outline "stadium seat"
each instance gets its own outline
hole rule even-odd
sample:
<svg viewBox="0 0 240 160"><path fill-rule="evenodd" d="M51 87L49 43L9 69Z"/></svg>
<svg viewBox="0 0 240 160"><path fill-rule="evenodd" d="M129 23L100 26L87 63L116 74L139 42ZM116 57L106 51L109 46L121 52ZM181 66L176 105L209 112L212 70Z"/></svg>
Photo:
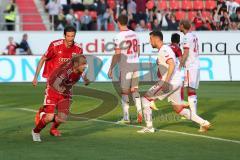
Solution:
<svg viewBox="0 0 240 160"><path fill-rule="evenodd" d="M240 4L240 0L234 0L239 4Z"/></svg>
<svg viewBox="0 0 240 160"><path fill-rule="evenodd" d="M169 3L169 7L171 10L175 10L179 9L180 5L179 6L179 1L177 0L171 0Z"/></svg>
<svg viewBox="0 0 240 160"><path fill-rule="evenodd" d="M178 11L175 13L176 19L177 21L181 21L180 20L185 18L186 16L186 12L182 11Z"/></svg>
<svg viewBox="0 0 240 160"><path fill-rule="evenodd" d="M196 11L189 11L188 14L188 18L191 22L193 19L196 15Z"/></svg>
<svg viewBox="0 0 240 160"><path fill-rule="evenodd" d="M184 10L189 10L193 9L192 2L193 1L186 0L182 0L182 7L180 7Z"/></svg>
<svg viewBox="0 0 240 160"><path fill-rule="evenodd" d="M90 16L94 19L97 19L97 12L95 11L91 11L89 12Z"/></svg>
<svg viewBox="0 0 240 160"><path fill-rule="evenodd" d="M75 12L75 16L79 21L81 18L84 14L84 12L82 11L77 11Z"/></svg>
<svg viewBox="0 0 240 160"><path fill-rule="evenodd" d="M203 10L204 7L203 2L202 0L197 0L193 1L193 9L196 10Z"/></svg>
<svg viewBox="0 0 240 160"><path fill-rule="evenodd" d="M164 10L168 9L168 6L166 0L158 0L158 10Z"/></svg>
<svg viewBox="0 0 240 160"><path fill-rule="evenodd" d="M202 15L205 19L207 16L208 19L212 19L212 16L210 12L208 11L204 11L203 10Z"/></svg>
<svg viewBox="0 0 240 160"><path fill-rule="evenodd" d="M146 8L150 10L153 9L154 5L154 1L153 0L149 0L146 4Z"/></svg>
<svg viewBox="0 0 240 160"><path fill-rule="evenodd" d="M205 7L205 9L210 10L211 10L217 7L216 1L210 0L206 0Z"/></svg>

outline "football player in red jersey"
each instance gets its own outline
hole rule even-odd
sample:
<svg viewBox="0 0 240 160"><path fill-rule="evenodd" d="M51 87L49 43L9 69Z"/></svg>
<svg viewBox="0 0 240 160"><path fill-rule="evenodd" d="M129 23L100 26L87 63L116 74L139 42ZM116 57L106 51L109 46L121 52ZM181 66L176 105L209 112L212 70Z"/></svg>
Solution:
<svg viewBox="0 0 240 160"><path fill-rule="evenodd" d="M76 29L72 26L67 26L64 30L64 39L59 39L52 42L50 44L47 51L41 58L38 64L33 81L32 82L33 86L37 86L38 80L38 76L43 65L45 63L43 74L43 77L48 79L52 72L62 64L65 62L69 61L71 59L73 55L77 55L82 54L82 49L78 43L74 42L74 41L76 33ZM57 122L53 121L53 124L50 130L50 134L54 136L60 136L60 132L56 129L59 125ZM45 107L41 105L38 112L35 117L35 121L36 125L39 122L40 118L40 114L45 111ZM88 84L89 82L85 75L83 77L85 84Z"/></svg>
<svg viewBox="0 0 240 160"><path fill-rule="evenodd" d="M33 128L32 133L33 141L37 141L40 142L41 140L40 135L40 131L49 123L53 121L57 124L59 125L61 123L65 122L67 116L69 112L70 106L71 96L71 90L74 84L76 84L82 76L85 69L86 69L87 65L87 61L84 55L78 55L74 56L71 60L64 63L56 68L48 77L44 103L44 111L38 123L34 129ZM52 133L53 131L50 133L55 134L60 134L60 132L56 133ZM57 109L58 114L54 114Z"/></svg>

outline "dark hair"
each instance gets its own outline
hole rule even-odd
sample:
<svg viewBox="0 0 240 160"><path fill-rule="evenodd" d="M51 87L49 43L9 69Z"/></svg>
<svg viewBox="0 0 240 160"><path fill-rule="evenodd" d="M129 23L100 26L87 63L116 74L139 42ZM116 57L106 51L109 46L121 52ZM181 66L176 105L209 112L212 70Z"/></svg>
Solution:
<svg viewBox="0 0 240 160"><path fill-rule="evenodd" d="M148 35L152 36L156 36L159 37L162 42L163 40L163 35L161 31L155 30L149 33L151 34Z"/></svg>
<svg viewBox="0 0 240 160"><path fill-rule="evenodd" d="M66 26L64 29L64 34L65 36L67 32L72 32L76 33L76 28L73 26Z"/></svg>
<svg viewBox="0 0 240 160"><path fill-rule="evenodd" d="M126 26L128 22L128 17L125 15L121 15L117 18L119 19L117 20L121 25Z"/></svg>
<svg viewBox="0 0 240 160"><path fill-rule="evenodd" d="M183 25L184 29L189 30L191 27L191 22L189 20L185 19L184 19L182 20L181 20L179 24L182 25Z"/></svg>
<svg viewBox="0 0 240 160"><path fill-rule="evenodd" d="M176 43L179 44L180 40L180 35L177 33L173 33L171 37L171 41L172 43Z"/></svg>
<svg viewBox="0 0 240 160"><path fill-rule="evenodd" d="M237 15L237 12L240 12L240 7L237 7L236 12Z"/></svg>

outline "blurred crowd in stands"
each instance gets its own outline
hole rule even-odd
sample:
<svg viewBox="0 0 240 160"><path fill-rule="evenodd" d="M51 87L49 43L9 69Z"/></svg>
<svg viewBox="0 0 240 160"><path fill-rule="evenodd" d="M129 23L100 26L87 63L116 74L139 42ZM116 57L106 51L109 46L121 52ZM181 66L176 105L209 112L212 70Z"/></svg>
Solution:
<svg viewBox="0 0 240 160"><path fill-rule="evenodd" d="M193 30L240 30L240 12L239 1L231 0L220 0L216 1L208 0L200 0L199 5L194 3L199 0L194 1L188 0L43 0L44 6L50 17L50 19L54 24L55 30L63 30L64 26L70 24L76 26L78 30L106 30L113 31L118 29L115 21L120 14L128 15L129 21L129 28L136 31L142 31L158 29L161 30L177 30L178 26L179 20L183 18L187 18L191 20L193 24ZM186 7L190 4L189 8Z"/></svg>

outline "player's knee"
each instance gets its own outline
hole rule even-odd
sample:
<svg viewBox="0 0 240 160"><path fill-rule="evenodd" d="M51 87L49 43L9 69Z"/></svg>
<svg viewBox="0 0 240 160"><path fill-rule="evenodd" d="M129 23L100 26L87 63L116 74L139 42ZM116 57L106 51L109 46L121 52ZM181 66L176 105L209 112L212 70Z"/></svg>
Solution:
<svg viewBox="0 0 240 160"><path fill-rule="evenodd" d="M193 88L188 88L188 96L196 95L196 90Z"/></svg>
<svg viewBox="0 0 240 160"><path fill-rule="evenodd" d="M138 91L134 91L133 93L132 91L132 97L135 98L140 98L140 95Z"/></svg>
<svg viewBox="0 0 240 160"><path fill-rule="evenodd" d="M54 117L54 114L46 114L45 118L45 122L48 123L52 121L53 121Z"/></svg>
<svg viewBox="0 0 240 160"><path fill-rule="evenodd" d="M128 94L130 93L128 89L122 89L121 93L126 95L130 95Z"/></svg>
<svg viewBox="0 0 240 160"><path fill-rule="evenodd" d="M178 114L182 111L184 107L181 105L173 105L173 107L174 111Z"/></svg>
<svg viewBox="0 0 240 160"><path fill-rule="evenodd" d="M131 93L138 92L138 88L134 88L136 87L130 89L130 91Z"/></svg>

